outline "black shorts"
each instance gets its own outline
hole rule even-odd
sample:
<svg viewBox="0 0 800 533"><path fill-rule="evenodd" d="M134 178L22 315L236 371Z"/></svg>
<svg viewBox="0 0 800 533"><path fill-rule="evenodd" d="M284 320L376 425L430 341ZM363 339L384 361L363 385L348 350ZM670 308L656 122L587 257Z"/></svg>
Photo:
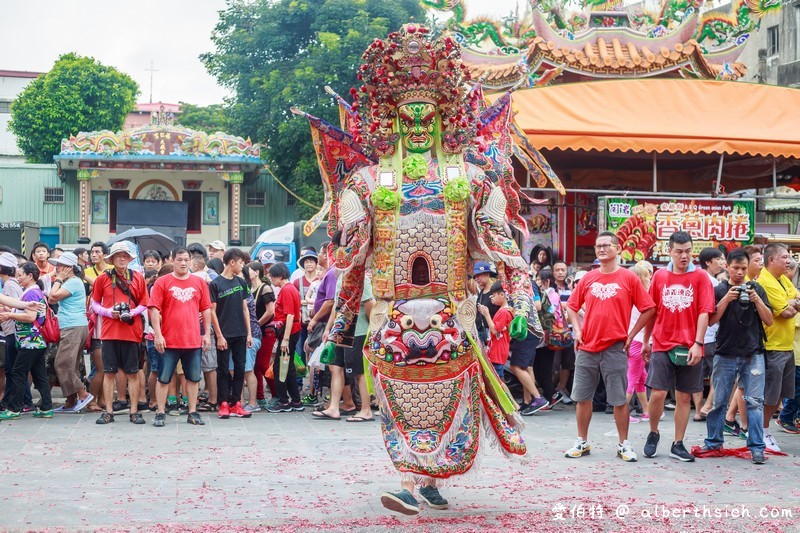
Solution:
<svg viewBox="0 0 800 533"><path fill-rule="evenodd" d="M510 365L525 369L533 364L540 339L529 333L525 340L520 341L514 340L511 343L510 347L511 351L510 360Z"/></svg>
<svg viewBox="0 0 800 533"><path fill-rule="evenodd" d="M364 374L363 357L363 348L366 337L366 335L356 336L352 347L348 348L344 348L344 359L345 373L348 375L358 376Z"/></svg>
<svg viewBox="0 0 800 533"><path fill-rule="evenodd" d="M117 340L104 340L102 344L102 355L103 369L104 373L116 373L121 369L127 374L137 374L140 368L140 343L136 342Z"/></svg>
<svg viewBox="0 0 800 533"><path fill-rule="evenodd" d="M99 339L94 339L94 338L91 340L90 351L94 351L102 348L102 341Z"/></svg>
<svg viewBox="0 0 800 533"><path fill-rule="evenodd" d="M345 368L345 358L344 354L345 348L340 346L336 346L334 350L335 356L335 360L328 365L331 366L336 366L341 368Z"/></svg>

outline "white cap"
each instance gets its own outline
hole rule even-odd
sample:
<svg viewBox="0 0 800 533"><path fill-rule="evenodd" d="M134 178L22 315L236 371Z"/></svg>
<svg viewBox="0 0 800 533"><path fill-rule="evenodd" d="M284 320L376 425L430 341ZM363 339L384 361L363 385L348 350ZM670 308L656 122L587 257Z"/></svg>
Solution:
<svg viewBox="0 0 800 533"><path fill-rule="evenodd" d="M68 266L73 267L78 265L78 258L74 253L70 252L65 252L55 259L49 259L48 262L53 265L60 266Z"/></svg>
<svg viewBox="0 0 800 533"><path fill-rule="evenodd" d="M218 250L222 250L222 251L226 250L226 247L224 243L220 240L215 240L213 241L207 245L208 248L212 248Z"/></svg>
<svg viewBox="0 0 800 533"><path fill-rule="evenodd" d="M16 257L12 254L8 252L0 253L0 266L10 267L16 269L18 266L18 262Z"/></svg>

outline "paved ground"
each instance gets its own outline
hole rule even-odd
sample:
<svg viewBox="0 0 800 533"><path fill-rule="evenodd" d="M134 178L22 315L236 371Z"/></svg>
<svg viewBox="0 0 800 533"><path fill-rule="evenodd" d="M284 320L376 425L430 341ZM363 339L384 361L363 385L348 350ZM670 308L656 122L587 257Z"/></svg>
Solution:
<svg viewBox="0 0 800 533"><path fill-rule="evenodd" d="M397 488L395 476L382 445L378 422L357 424L310 419L310 413L273 414L257 413L249 420L209 418L205 427L188 426L184 417L169 417L166 428L152 428L152 414L147 414L148 426L132 426L124 414L111 426L95 426L95 415L58 415L52 420L23 419L0 423L0 530L43 530L234 531L249 530L464 531L475 530L544 531L800 531L799 436L777 435L788 457L772 457L764 466L755 466L743 458L705 459L687 465L668 458L664 443L672 434L671 415L662 424L662 446L658 457L627 465L614 456L615 435L611 416L596 412L592 427L593 455L577 460L565 459L562 452L574 439L574 409L564 406L553 412L525 419L529 456L525 462L511 462L489 449L471 475L454 481L442 490L452 503L448 512L424 508L417 519L390 514L379 505L379 493ZM632 425L631 438L640 453L648 430L644 424ZM706 425L690 422L688 444L700 444Z"/></svg>

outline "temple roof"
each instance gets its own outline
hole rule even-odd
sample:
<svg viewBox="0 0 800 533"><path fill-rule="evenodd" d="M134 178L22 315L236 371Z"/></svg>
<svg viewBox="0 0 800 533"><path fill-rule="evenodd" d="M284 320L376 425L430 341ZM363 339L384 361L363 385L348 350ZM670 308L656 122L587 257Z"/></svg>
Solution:
<svg viewBox="0 0 800 533"><path fill-rule="evenodd" d="M741 53L744 42L726 47L708 55L692 36L697 22L696 12L688 15L676 30L657 37L649 37L628 27L592 27L578 34L565 36L551 27L541 12L534 10L532 24L537 34L524 53L506 56L488 55L472 50L464 50L463 57L474 78L482 80L488 90L509 88L519 82L527 72L540 73L553 67L563 67L566 77L569 73L585 78L687 77L713 79L720 77L734 80L745 75L746 67L739 63L733 63Z"/></svg>

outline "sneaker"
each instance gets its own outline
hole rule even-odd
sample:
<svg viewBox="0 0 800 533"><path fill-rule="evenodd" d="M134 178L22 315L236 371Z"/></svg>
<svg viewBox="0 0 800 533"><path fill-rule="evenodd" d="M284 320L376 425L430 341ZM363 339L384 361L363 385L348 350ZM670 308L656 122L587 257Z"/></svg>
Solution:
<svg viewBox="0 0 800 533"><path fill-rule="evenodd" d="M395 493L386 492L381 497L381 502L384 507L392 511L401 513L407 515L417 515L419 512L419 505L417 501L409 491L404 489Z"/></svg>
<svg viewBox="0 0 800 533"><path fill-rule="evenodd" d="M723 429L723 433L729 435L734 436L738 436L740 432L740 428L739 424L737 420L731 421L725 420Z"/></svg>
<svg viewBox="0 0 800 533"><path fill-rule="evenodd" d="M674 411L676 407L674 403L670 402L666 402L664 406L664 409L670 411Z"/></svg>
<svg viewBox="0 0 800 533"><path fill-rule="evenodd" d="M231 413L229 405L227 402L223 402L219 404L218 417L221 419L229 419Z"/></svg>
<svg viewBox="0 0 800 533"><path fill-rule="evenodd" d="M441 496L436 486L424 486L420 488L419 493L420 498L431 508L437 510L449 509L449 502Z"/></svg>
<svg viewBox="0 0 800 533"><path fill-rule="evenodd" d="M196 412L192 412L187 415L187 423L194 425L205 425L205 423L202 418L200 414Z"/></svg>
<svg viewBox="0 0 800 533"><path fill-rule="evenodd" d="M741 439L746 441L748 437L748 433L746 429L740 428L739 431L738 437Z"/></svg>
<svg viewBox="0 0 800 533"><path fill-rule="evenodd" d="M636 424L640 422L645 420L643 416L641 420L640 418L633 416L629 416L629 423L634 424Z"/></svg>
<svg viewBox="0 0 800 533"><path fill-rule="evenodd" d="M548 402L541 408L537 411L543 413L552 411L553 409L552 405Z"/></svg>
<svg viewBox="0 0 800 533"><path fill-rule="evenodd" d="M0 420L11 420L18 419L22 416L20 412L15 412L7 409L1 412L0 413Z"/></svg>
<svg viewBox="0 0 800 533"><path fill-rule="evenodd" d="M169 400L166 404L165 408L166 414L168 414L172 415L173 411L178 411L179 407L178 403L176 402L169 402ZM173 416L177 416L177 413L176 415Z"/></svg>
<svg viewBox="0 0 800 533"><path fill-rule="evenodd" d="M268 401L265 399L259 399L261 400L257 400L257 405L262 408L266 408L267 404L268 406Z"/></svg>
<svg viewBox="0 0 800 533"><path fill-rule="evenodd" d="M694 462L695 458L684 446L682 441L678 441L672 444L669 456L684 462Z"/></svg>
<svg viewBox="0 0 800 533"><path fill-rule="evenodd" d="M291 403L287 402L288 403L282 403L276 399L274 403L271 402L267 409L268 412L274 413L291 412L293 409Z"/></svg>
<svg viewBox="0 0 800 533"><path fill-rule="evenodd" d="M242 418L249 418L253 415L251 413L242 408L241 402L236 402L230 409L230 416Z"/></svg>
<svg viewBox="0 0 800 533"><path fill-rule="evenodd" d="M26 414L30 414L36 411L36 407L32 405L24 405L21 411L21 414L25 415Z"/></svg>
<svg viewBox="0 0 800 533"><path fill-rule="evenodd" d="M118 414L123 413L129 411L129 406L128 402L124 401L114 401L112 404L112 410L113 414Z"/></svg>
<svg viewBox="0 0 800 533"><path fill-rule="evenodd" d="M751 460L753 464L763 464L766 462L766 458L763 450L754 451L756 450L752 451L751 452Z"/></svg>
<svg viewBox="0 0 800 533"><path fill-rule="evenodd" d="M132 424L141 425L146 423L146 422L141 413L137 412L135 413L131 413L129 416L129 420Z"/></svg>
<svg viewBox="0 0 800 533"><path fill-rule="evenodd" d="M614 414L614 407L610 405L607 405L605 409L605 414Z"/></svg>
<svg viewBox="0 0 800 533"><path fill-rule="evenodd" d="M311 394L304 396L301 400L304 406L316 406L318 403L318 399L316 395L312 395Z"/></svg>
<svg viewBox="0 0 800 533"><path fill-rule="evenodd" d="M262 408L258 405L252 406L248 403L249 404L245 404L244 409L246 412L251 413L258 412L262 410Z"/></svg>
<svg viewBox="0 0 800 533"><path fill-rule="evenodd" d="M33 414L34 419L35 418L53 418L53 411L52 409L48 410L39 410L37 409Z"/></svg>
<svg viewBox="0 0 800 533"><path fill-rule="evenodd" d="M777 452L781 451L776 439L772 434L764 434L764 441L766 448L772 451Z"/></svg>
<svg viewBox="0 0 800 533"><path fill-rule="evenodd" d="M73 412L78 412L85 408L86 406L94 400L94 396L90 393L82 400L79 399L75 405L72 409Z"/></svg>
<svg viewBox="0 0 800 533"><path fill-rule="evenodd" d="M543 410L550 405L543 397L539 397L533 399L529 405L523 410L519 412L525 416L530 416L534 414Z"/></svg>
<svg viewBox="0 0 800 533"><path fill-rule="evenodd" d="M302 402L291 402L290 405L293 411L304 411L305 408L303 403Z"/></svg>
<svg viewBox="0 0 800 533"><path fill-rule="evenodd" d="M150 407L148 402L146 401L141 401L137 402L137 411L142 412L149 410Z"/></svg>
<svg viewBox="0 0 800 533"><path fill-rule="evenodd" d="M780 417L776 421L776 425L778 425L781 430L787 433L792 434L800 434L800 429L795 425L788 423L784 422Z"/></svg>
<svg viewBox="0 0 800 533"><path fill-rule="evenodd" d="M632 449L630 442L626 440L617 445L617 456L627 462L637 462L637 455Z"/></svg>
<svg viewBox="0 0 800 533"><path fill-rule="evenodd" d="M564 397L564 396L560 391L556 391L553 395L551 399L551 405L555 405L563 401Z"/></svg>
<svg viewBox="0 0 800 533"><path fill-rule="evenodd" d="M642 422L649 422L650 419L649 414L650 413L643 413L641 418ZM663 420L665 418L665 414L662 410L662 414L660 416L659 420Z"/></svg>
<svg viewBox="0 0 800 533"><path fill-rule="evenodd" d="M166 414L164 413L156 413L153 423L154 428L155 427L163 427L165 426Z"/></svg>
<svg viewBox="0 0 800 533"><path fill-rule="evenodd" d="M591 449L588 442L580 438L576 438L575 443L572 448L568 449L565 454L565 457L570 458L578 458L582 457L591 453Z"/></svg>
<svg viewBox="0 0 800 533"><path fill-rule="evenodd" d="M114 415L106 411L102 411L98 419L96 420L96 424L101 425L105 425L114 422Z"/></svg>
<svg viewBox="0 0 800 533"><path fill-rule="evenodd" d="M556 393L561 395L561 402L565 405L570 405L574 403L573 401L568 394L566 390L562 389Z"/></svg>
<svg viewBox="0 0 800 533"><path fill-rule="evenodd" d="M657 453L657 449L659 442L660 438L660 434L656 432L651 431L648 435L643 451L645 456L649 458L655 457Z"/></svg>

